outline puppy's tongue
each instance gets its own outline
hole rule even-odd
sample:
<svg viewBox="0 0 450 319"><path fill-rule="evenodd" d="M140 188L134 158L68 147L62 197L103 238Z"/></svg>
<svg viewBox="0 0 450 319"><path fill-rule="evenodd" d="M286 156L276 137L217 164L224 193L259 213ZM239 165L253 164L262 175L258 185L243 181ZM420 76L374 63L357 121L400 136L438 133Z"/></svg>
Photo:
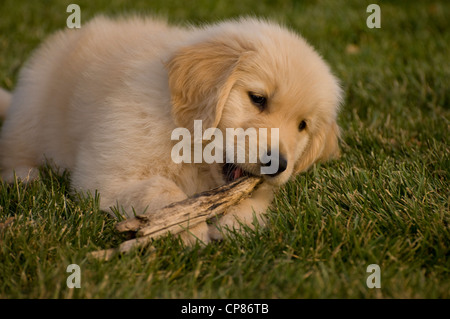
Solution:
<svg viewBox="0 0 450 319"><path fill-rule="evenodd" d="M234 171L233 180L237 179L243 175L243 172L241 168L237 167Z"/></svg>

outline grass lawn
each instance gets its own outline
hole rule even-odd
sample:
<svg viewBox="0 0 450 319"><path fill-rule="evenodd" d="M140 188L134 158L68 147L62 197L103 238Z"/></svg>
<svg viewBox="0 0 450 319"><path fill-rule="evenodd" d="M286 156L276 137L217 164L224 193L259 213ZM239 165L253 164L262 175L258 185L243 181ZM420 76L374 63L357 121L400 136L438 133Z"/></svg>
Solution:
<svg viewBox="0 0 450 319"><path fill-rule="evenodd" d="M156 13L167 16L170 21L202 23L247 14L270 18L285 23L302 34L324 57L341 80L346 95L339 121L343 131L342 156L339 160L317 166L280 189L268 215L269 227L249 230L245 237L234 233L229 240L202 247L186 248L170 235L155 242L156 252L141 249L105 262L88 259L86 255L91 251L116 246L124 238L114 231L115 220L99 210L97 198L81 199L69 191L69 174L57 175L47 168L41 170L41 180L28 185L0 183L0 298L450 298L449 130L450 78L449 44L450 40L450 1L377 1L381 8L381 29L369 29L366 25L368 2L358 0L344 1L325 0L321 1L250 1L246 0L194 1L161 0L128 2L119 0L35 1L3 0L0 4L0 86L11 90L17 81L18 71L33 50L52 31L66 27L66 5L75 2L81 6L82 22L99 13L115 15L127 12ZM69 289L66 284L68 264L78 264L81 270L81 289ZM381 288L368 289L366 267L371 264L380 265ZM12 223L4 223L11 217L15 217Z"/></svg>

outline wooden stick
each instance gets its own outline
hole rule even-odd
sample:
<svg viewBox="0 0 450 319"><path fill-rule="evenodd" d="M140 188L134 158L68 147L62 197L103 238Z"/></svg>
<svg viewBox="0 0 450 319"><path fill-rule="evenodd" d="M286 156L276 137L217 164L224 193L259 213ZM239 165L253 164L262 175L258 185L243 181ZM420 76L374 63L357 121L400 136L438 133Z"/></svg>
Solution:
<svg viewBox="0 0 450 319"><path fill-rule="evenodd" d="M95 251L88 253L88 257L90 257L101 260L105 260L105 261L109 260L114 256L119 253L124 253L129 251L135 247L142 247L149 244L154 239L149 236L147 237L142 237L129 240L125 241L116 248L112 248L104 250ZM154 250L154 247L150 247L151 250Z"/></svg>
<svg viewBox="0 0 450 319"><path fill-rule="evenodd" d="M262 179L257 177L244 177L237 180L211 190L200 193L182 201L176 202L156 211L150 212L127 219L117 224L116 229L120 232L131 232L136 234L137 238L126 241L116 248L98 251L90 253L90 256L99 259L110 259L114 254L127 252L134 247L146 245L156 238L168 233L177 234L213 218L217 218L226 213L226 209L237 204L242 200L250 195L253 190L262 182Z"/></svg>
<svg viewBox="0 0 450 319"><path fill-rule="evenodd" d="M159 210L153 212L149 212L126 220L117 224L116 229L120 232L136 232L138 237L150 235L153 233L158 233L165 230L172 231L174 227L179 226L183 228L192 227L199 223L216 216L220 216L227 208L236 204L246 197L248 197L255 187L261 183L261 179L254 177L245 177L208 191L203 192L185 200L173 203Z"/></svg>

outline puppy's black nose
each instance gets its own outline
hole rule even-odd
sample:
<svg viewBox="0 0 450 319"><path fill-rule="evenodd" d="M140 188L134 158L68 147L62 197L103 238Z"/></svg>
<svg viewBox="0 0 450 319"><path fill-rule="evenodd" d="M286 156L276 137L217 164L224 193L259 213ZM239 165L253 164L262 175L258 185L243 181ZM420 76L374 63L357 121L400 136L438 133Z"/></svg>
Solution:
<svg viewBox="0 0 450 319"><path fill-rule="evenodd" d="M279 166L278 170L276 174L277 175L285 171L287 167L288 163L286 159L280 154L279 159Z"/></svg>
<svg viewBox="0 0 450 319"><path fill-rule="evenodd" d="M266 174L272 177L276 176L280 174L286 170L288 163L284 156L281 154L279 154L278 159L278 167L274 174ZM266 163L261 165L268 167L272 165L272 160L270 160ZM267 155L270 156L271 154L270 150L269 152L268 150Z"/></svg>

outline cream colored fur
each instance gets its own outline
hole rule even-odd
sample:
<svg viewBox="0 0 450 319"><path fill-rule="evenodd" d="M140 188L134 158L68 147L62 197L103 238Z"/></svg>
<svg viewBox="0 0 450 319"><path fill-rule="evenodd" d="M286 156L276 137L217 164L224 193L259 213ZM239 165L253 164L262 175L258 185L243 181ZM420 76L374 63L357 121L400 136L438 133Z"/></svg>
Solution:
<svg viewBox="0 0 450 319"><path fill-rule="evenodd" d="M251 225L255 213L258 221L272 201L274 189L319 160L325 160L337 154L339 130L336 119L341 92L337 81L319 55L297 34L270 22L249 18L244 18L201 27L172 27L162 20L135 18L113 20L99 17L77 30L64 30L52 36L38 49L22 71L1 131L0 146L0 167L3 180L12 181L15 173L20 179L29 180L37 177L37 167L49 161L59 168L70 170L72 188L85 192L100 192L101 208L107 210L118 203L129 216L134 212L151 211L224 183L221 164L175 164L171 158L171 150L176 141L171 141L171 131L178 127L192 128L194 120L203 120L203 128L217 127L225 132L225 128L279 128L280 136L278 148L288 161L286 170L275 177L264 176L266 181L251 197L232 209L232 213L219 221L219 225L202 225L191 230L192 235L206 242L222 237L220 226L237 227L236 219ZM265 95L268 99L268 110L261 111L250 102L248 91ZM9 102L7 93L0 92L0 114L4 113ZM249 172L258 174L259 164L241 164ZM307 128L300 132L297 127L302 120L306 120Z"/></svg>
<svg viewBox="0 0 450 319"><path fill-rule="evenodd" d="M7 110L9 106L11 98L11 95L6 91L0 88L0 119L4 118Z"/></svg>

